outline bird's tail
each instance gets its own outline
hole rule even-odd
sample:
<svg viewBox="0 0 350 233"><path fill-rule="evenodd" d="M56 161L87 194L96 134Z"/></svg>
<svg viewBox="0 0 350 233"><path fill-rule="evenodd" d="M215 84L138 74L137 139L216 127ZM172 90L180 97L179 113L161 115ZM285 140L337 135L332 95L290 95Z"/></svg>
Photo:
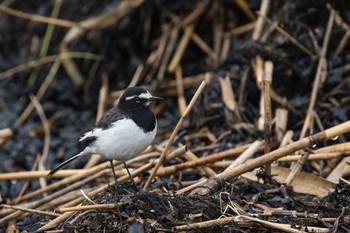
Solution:
<svg viewBox="0 0 350 233"><path fill-rule="evenodd" d="M89 154L90 153L87 153L84 149L83 151L76 155L68 159L60 164L55 168L50 171L48 175L48 177L50 177L58 171L66 166L71 162L82 156Z"/></svg>

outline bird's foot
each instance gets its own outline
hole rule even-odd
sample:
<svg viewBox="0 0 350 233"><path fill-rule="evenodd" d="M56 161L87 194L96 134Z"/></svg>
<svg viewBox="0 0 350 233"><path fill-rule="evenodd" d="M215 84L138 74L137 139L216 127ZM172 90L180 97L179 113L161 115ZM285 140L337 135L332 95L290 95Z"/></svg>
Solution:
<svg viewBox="0 0 350 233"><path fill-rule="evenodd" d="M126 185L126 189L132 193L136 193L141 191L140 190L134 182L125 182L124 184Z"/></svg>

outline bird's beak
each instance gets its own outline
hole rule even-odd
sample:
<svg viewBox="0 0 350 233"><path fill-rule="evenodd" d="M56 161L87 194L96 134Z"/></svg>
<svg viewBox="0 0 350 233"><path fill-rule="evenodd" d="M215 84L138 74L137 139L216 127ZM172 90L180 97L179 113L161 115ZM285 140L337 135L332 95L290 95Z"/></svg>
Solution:
<svg viewBox="0 0 350 233"><path fill-rule="evenodd" d="M160 97L153 96L148 100L152 102L155 101L153 102L157 101L161 101L164 100L164 99Z"/></svg>

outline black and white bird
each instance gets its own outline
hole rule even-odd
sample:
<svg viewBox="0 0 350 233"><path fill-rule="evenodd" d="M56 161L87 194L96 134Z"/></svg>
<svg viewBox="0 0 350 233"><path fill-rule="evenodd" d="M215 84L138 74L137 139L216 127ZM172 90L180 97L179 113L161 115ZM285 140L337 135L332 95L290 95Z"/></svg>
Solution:
<svg viewBox="0 0 350 233"><path fill-rule="evenodd" d="M110 161L116 184L118 184L113 165L113 160L123 161L127 171L132 182L134 182L125 162L137 156L149 146L153 141L155 137L157 129L157 121L155 115L149 108L150 104L155 101L162 100L162 98L153 96L146 90L140 87L132 87L126 89L120 99L117 105L106 112L101 119L92 130L87 132L81 137L79 141L85 142L86 146L80 153L63 162L51 171L48 175L52 175L72 161L82 156L94 154L99 154Z"/></svg>

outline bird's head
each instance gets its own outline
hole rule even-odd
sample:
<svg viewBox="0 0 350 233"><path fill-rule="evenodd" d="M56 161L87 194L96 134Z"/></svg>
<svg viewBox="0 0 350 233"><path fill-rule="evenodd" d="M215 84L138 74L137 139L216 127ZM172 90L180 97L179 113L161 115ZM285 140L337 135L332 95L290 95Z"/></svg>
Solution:
<svg viewBox="0 0 350 233"><path fill-rule="evenodd" d="M145 89L141 87L132 87L126 89L120 99L118 106L121 109L125 111L132 111L141 109L145 109L149 108L150 104L155 101L163 100L163 98L153 96Z"/></svg>

